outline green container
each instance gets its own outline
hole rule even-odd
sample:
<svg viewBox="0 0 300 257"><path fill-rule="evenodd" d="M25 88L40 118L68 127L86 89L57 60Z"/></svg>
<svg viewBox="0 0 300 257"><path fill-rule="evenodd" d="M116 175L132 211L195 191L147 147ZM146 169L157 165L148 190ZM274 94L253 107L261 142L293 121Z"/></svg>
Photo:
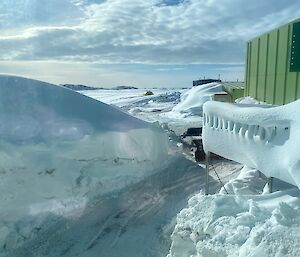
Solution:
<svg viewBox="0 0 300 257"><path fill-rule="evenodd" d="M257 99L271 104L282 105L296 100L300 98L300 80L299 76L300 70L300 18L294 21L264 34L247 42L246 82L245 93L246 96L251 96Z"/></svg>

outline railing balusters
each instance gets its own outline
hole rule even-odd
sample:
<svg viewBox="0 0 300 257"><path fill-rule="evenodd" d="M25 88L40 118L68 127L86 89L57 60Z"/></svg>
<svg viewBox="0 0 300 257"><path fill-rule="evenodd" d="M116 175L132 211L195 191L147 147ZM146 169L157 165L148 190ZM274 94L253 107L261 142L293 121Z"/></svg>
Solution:
<svg viewBox="0 0 300 257"><path fill-rule="evenodd" d="M266 127L259 125L250 125L237 122L225 119L215 114L203 112L203 126L211 128L215 130L230 132L233 132L233 134L242 136L242 137L254 142L259 142L264 141L262 142L270 143L276 135L277 126L271 127Z"/></svg>

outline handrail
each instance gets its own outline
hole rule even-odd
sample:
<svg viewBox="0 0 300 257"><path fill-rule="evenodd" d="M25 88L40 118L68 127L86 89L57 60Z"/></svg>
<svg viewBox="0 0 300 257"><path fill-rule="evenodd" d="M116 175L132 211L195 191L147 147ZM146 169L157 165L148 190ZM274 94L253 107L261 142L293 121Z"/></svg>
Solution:
<svg viewBox="0 0 300 257"><path fill-rule="evenodd" d="M267 106L251 105L233 104L211 101L204 104L203 109L203 131L202 135L204 151L211 152L246 165L259 170L269 177L274 177L300 187L300 149L300 100L283 106Z"/></svg>

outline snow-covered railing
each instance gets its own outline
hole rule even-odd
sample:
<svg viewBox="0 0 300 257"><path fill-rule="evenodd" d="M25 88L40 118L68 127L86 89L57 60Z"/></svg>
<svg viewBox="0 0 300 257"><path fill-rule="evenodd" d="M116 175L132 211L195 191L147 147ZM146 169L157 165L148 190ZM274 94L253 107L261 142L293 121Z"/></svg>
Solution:
<svg viewBox="0 0 300 257"><path fill-rule="evenodd" d="M241 104L233 104L211 101L204 104L203 109L203 131L202 135L204 152L212 152L224 157L238 162L259 170L268 177L274 177L300 187L300 100L291 103L283 106L276 107L272 106L249 105Z"/></svg>

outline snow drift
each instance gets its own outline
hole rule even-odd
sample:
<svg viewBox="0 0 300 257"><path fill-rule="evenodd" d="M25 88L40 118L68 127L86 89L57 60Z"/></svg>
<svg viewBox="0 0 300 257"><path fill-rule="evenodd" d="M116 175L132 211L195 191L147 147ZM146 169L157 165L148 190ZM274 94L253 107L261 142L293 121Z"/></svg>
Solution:
<svg viewBox="0 0 300 257"><path fill-rule="evenodd" d="M0 76L0 249L0 253L17 247L43 230L43 225L59 216L69 217L80 215L88 202L100 196L120 189L156 172L158 167L162 167L167 155L167 137L159 128L128 115L117 109L68 89L58 86L38 81L16 77L6 76Z"/></svg>
<svg viewBox="0 0 300 257"><path fill-rule="evenodd" d="M193 256L210 257L224 256L231 257L259 257L264 256L269 257L278 256L293 257L300 256L300 238L299 234L300 228L300 194L298 189L291 189L269 194L255 195L262 192L263 182L256 170L251 169L244 167L238 178L230 182L226 186L228 191L238 195L229 195L219 194L206 196L200 193L192 197L188 203L188 207L182 210L177 217L177 224L172 235L172 244L168 257L189 257Z"/></svg>
<svg viewBox="0 0 300 257"><path fill-rule="evenodd" d="M207 84L195 87L192 88L181 95L181 101L174 107L172 111L176 113L179 113L184 114L188 116L191 115L195 115L202 116L202 107L205 102L212 100L212 96L216 93L219 93L224 92L223 89L222 85L217 83L210 83L208 84Z"/></svg>

